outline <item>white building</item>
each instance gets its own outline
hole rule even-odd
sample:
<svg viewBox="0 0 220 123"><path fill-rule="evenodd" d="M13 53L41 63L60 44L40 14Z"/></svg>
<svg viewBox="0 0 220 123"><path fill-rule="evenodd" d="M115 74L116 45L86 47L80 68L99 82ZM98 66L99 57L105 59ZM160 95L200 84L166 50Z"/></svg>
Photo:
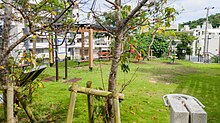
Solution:
<svg viewBox="0 0 220 123"><path fill-rule="evenodd" d="M39 58L49 59L49 45L48 34L44 33L45 36L38 35L36 41L36 57ZM81 50L82 45L81 40L81 34L77 34L74 42L72 45L68 45L67 48L67 54L70 59L81 59L81 54L82 48ZM98 39L93 39L93 42L94 58L96 58L98 57L97 52L100 50L109 50L110 44L110 40L107 38L102 38ZM11 36L15 36L9 41L11 41L10 44L11 44L16 41L23 35L25 27L24 23L18 22L12 22ZM16 57L17 57L17 50L33 50L34 45L33 42L32 36L30 36L26 41L21 43L12 51L11 56ZM72 16L76 22L76 23L80 23L78 22L79 14L79 7L76 3L76 5L74 5L71 11L72 11ZM60 60L64 59L65 55L65 43L62 44L64 45L59 46L58 49L58 56ZM85 37L84 45L85 51L85 59L89 58L88 57L88 37ZM1 30L3 25L3 21L1 19L0 21L0 30ZM62 42L63 37L58 37L58 45L61 41ZM73 34L69 34L71 35L68 35L68 40L73 38ZM37 1L33 0L28 1L33 4L35 4L35 2ZM3 11L1 8L0 12L3 13ZM54 38L53 36L53 40L55 41ZM0 38L1 40L1 36Z"/></svg>
<svg viewBox="0 0 220 123"><path fill-rule="evenodd" d="M207 56L206 60L210 60L211 57L215 56L219 56L220 52L220 28L213 28L211 24L208 24L207 29L207 37L206 44L204 44L205 40L205 23L201 26L196 26L198 27L194 29L190 29L189 26L185 26L183 30L183 31L187 31L191 32L195 36L199 39L198 40L193 42L192 47L193 51L192 58L198 59L198 57L202 57L200 59L201 62L204 57L204 54L208 55ZM205 53L203 52L205 51ZM205 50L204 49L205 47Z"/></svg>

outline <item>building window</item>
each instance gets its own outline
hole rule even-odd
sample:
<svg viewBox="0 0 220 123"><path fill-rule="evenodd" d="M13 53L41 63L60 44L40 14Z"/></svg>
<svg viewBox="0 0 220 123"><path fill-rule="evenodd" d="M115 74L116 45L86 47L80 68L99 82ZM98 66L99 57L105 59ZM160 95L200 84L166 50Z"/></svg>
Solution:
<svg viewBox="0 0 220 123"><path fill-rule="evenodd" d="M39 54L40 53L44 53L44 49L36 49L37 53Z"/></svg>

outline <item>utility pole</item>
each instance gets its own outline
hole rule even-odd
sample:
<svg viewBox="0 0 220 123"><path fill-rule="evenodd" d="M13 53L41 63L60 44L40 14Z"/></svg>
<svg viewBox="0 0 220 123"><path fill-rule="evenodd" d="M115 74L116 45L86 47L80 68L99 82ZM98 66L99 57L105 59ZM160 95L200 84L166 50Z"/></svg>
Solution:
<svg viewBox="0 0 220 123"><path fill-rule="evenodd" d="M220 35L219 37L219 43L218 56L218 63L220 63Z"/></svg>
<svg viewBox="0 0 220 123"><path fill-rule="evenodd" d="M207 53L206 55L206 50L207 36L207 30L208 26L207 28L208 24L208 19L209 11L210 9L214 9L214 7L206 7L205 9L207 10L206 17L206 21L205 32L204 45L203 52L204 58L204 62L205 64L207 59L206 58Z"/></svg>

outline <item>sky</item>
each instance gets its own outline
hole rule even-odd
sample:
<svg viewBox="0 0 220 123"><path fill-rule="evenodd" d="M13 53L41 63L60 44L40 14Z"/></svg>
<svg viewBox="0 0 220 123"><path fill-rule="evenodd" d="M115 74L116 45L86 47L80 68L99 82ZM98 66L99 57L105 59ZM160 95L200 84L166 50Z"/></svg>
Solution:
<svg viewBox="0 0 220 123"><path fill-rule="evenodd" d="M175 24L177 23L181 23L190 21L195 20L201 18L205 18L206 16L206 12L208 12L204 9L207 7L215 7L214 9L210 9L209 14L210 15L217 13L220 13L220 0L168 0L168 2L167 6L169 6L174 7L179 13L180 11L180 15L177 15L176 18ZM104 11L109 9L105 6L107 5L111 5L103 0L96 0L96 8L98 9L102 9L100 10ZM131 5L134 6L136 5L137 0L122 0L122 3L126 3L130 2ZM85 10L89 9L91 7L91 3L86 6ZM113 1L115 0L111 0L109 1ZM91 1L93 0L89 0Z"/></svg>
<svg viewBox="0 0 220 123"><path fill-rule="evenodd" d="M210 15L217 13L220 13L220 0L169 0L169 6L171 6L175 8L179 11L181 11L181 9L185 9L181 12L181 14L176 17L176 22L174 23L180 23L195 20L201 18L205 18L207 10L204 9L207 7L214 7L214 9L210 9L209 14Z"/></svg>

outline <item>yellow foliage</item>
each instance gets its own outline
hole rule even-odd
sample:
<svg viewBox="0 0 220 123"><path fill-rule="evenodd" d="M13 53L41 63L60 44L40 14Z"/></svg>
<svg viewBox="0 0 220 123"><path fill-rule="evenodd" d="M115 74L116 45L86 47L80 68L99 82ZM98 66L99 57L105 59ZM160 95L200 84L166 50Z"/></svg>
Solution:
<svg viewBox="0 0 220 123"><path fill-rule="evenodd" d="M29 4L28 7L27 7L29 11L31 10L31 6Z"/></svg>
<svg viewBox="0 0 220 123"><path fill-rule="evenodd" d="M148 27L148 25L144 26L141 26L141 32L143 33Z"/></svg>
<svg viewBox="0 0 220 123"><path fill-rule="evenodd" d="M4 69L4 66L0 66L0 69Z"/></svg>
<svg viewBox="0 0 220 123"><path fill-rule="evenodd" d="M32 38L35 39L38 37L35 35L33 35Z"/></svg>
<svg viewBox="0 0 220 123"><path fill-rule="evenodd" d="M16 104L14 105L17 110L20 110L22 108L17 105L19 104Z"/></svg>
<svg viewBox="0 0 220 123"><path fill-rule="evenodd" d="M44 88L44 85L40 82L39 81L38 85L40 88Z"/></svg>
<svg viewBox="0 0 220 123"><path fill-rule="evenodd" d="M52 11L51 14L55 16L56 16L57 13L54 11Z"/></svg>
<svg viewBox="0 0 220 123"><path fill-rule="evenodd" d="M31 59L29 58L26 59L28 60L26 61L31 62Z"/></svg>

